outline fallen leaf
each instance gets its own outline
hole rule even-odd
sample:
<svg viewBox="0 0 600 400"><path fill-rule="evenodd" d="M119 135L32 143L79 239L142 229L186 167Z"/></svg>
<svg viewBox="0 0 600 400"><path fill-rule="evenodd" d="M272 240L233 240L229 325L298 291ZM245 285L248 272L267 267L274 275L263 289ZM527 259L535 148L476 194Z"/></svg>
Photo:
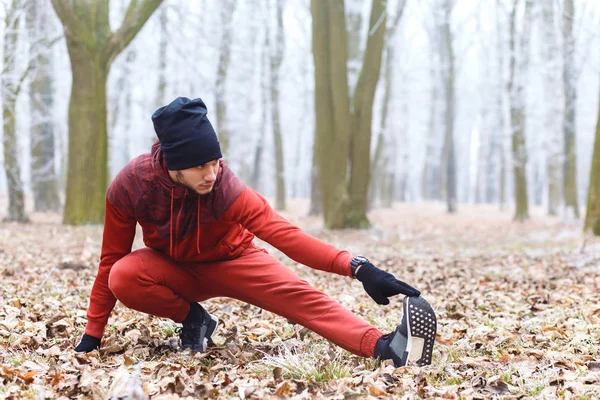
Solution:
<svg viewBox="0 0 600 400"><path fill-rule="evenodd" d="M561 336L566 337L567 335L566 331L564 331L564 330L554 326L546 326L541 328L541 331L545 333L546 332L556 332L560 334Z"/></svg>
<svg viewBox="0 0 600 400"><path fill-rule="evenodd" d="M288 381L284 381L277 387L274 393L277 396L282 397L286 397L290 395L292 390L291 386Z"/></svg>
<svg viewBox="0 0 600 400"><path fill-rule="evenodd" d="M379 396L387 396L387 392L371 384L369 384L368 387L369 394L376 397Z"/></svg>

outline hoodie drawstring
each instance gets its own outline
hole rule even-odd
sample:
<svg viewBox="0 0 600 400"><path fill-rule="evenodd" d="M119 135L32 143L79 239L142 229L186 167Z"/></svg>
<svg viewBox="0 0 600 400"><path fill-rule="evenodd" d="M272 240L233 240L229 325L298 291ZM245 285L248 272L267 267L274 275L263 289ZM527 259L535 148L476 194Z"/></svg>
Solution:
<svg viewBox="0 0 600 400"><path fill-rule="evenodd" d="M197 213L197 253L200 254L200 232L201 234L200 225L201 220L200 215L201 211L200 202L200 197L198 197L197 208L198 208Z"/></svg>
<svg viewBox="0 0 600 400"><path fill-rule="evenodd" d="M187 193L188 192L184 192L184 194L181 206L177 214L177 217L175 227L175 233L176 235L179 230L179 223L181 215L182 212L185 206L185 201ZM175 254L171 257L175 258Z"/></svg>
<svg viewBox="0 0 600 400"><path fill-rule="evenodd" d="M174 238L178 228L178 226L183 208L184 208L185 202L186 193L184 193L183 201L175 221L173 221L174 211L174 188L172 188L171 191L170 217L169 221L170 225L170 239L169 256L175 259L174 252ZM201 233L200 224L201 218L200 214L201 212L200 199L198 196L197 207L197 237L196 248L199 255L201 253L200 248L200 239Z"/></svg>
<svg viewBox="0 0 600 400"><path fill-rule="evenodd" d="M169 221L170 229L170 239L169 256L173 258L173 223L172 218L173 220L174 202L174 188L172 188L171 190L171 194L170 215Z"/></svg>

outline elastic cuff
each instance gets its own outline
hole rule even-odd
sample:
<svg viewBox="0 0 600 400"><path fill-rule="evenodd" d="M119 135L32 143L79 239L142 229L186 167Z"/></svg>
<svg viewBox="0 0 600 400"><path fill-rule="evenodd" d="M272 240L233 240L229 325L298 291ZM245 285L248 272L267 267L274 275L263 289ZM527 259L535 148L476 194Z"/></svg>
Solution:
<svg viewBox="0 0 600 400"><path fill-rule="evenodd" d="M90 336L101 339L103 336L104 329L106 324L104 323L99 323L92 321L88 320L84 333Z"/></svg>
<svg viewBox="0 0 600 400"><path fill-rule="evenodd" d="M338 257L337 261L339 264L337 271L338 274L343 276L352 277L351 267L350 263L352 260L352 256L349 252L345 251L343 251Z"/></svg>
<svg viewBox="0 0 600 400"><path fill-rule="evenodd" d="M360 347L363 357L374 357L374 353L376 344L379 339L384 335L377 328L373 328L368 330L362 338Z"/></svg>

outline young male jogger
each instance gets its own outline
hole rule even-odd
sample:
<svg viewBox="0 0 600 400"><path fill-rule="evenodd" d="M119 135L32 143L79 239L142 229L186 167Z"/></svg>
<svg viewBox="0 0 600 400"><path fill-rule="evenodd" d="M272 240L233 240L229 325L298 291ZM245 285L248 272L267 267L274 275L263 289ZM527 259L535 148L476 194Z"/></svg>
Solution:
<svg viewBox="0 0 600 400"><path fill-rule="evenodd" d="M305 233L273 211L265 199L238 179L223 161L218 139L207 117L207 109L202 100L181 97L154 112L152 118L158 138L151 151L132 160L117 175L107 191L105 220L99 269L91 292L85 334L75 350L85 353L98 348L110 313L118 299L129 308L182 323L180 335L183 349L202 352L217 326L218 320L197 303L213 297L231 297L275 313L301 324L345 349L359 356L392 359L397 367L414 360L418 365L430 365L436 330L436 319L433 311L417 290L376 267L363 256L354 257ZM266 241L296 261L309 267L360 280L367 293L379 304L388 304L390 295L405 294L403 319L395 331L385 335L378 330L305 281L253 242L254 236ZM142 227L145 248L131 252L137 223Z"/></svg>

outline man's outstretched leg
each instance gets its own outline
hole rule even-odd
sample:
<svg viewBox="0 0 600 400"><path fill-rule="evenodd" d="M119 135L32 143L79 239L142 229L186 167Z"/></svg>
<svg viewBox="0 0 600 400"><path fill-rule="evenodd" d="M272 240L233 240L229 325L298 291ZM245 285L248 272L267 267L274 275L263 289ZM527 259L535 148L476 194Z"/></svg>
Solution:
<svg viewBox="0 0 600 400"><path fill-rule="evenodd" d="M410 361L422 365L430 364L436 328L435 316L429 304L421 297L406 297L404 303L404 315L402 323L394 332L384 335L376 328L354 314L324 293L316 289L265 251L255 248L245 252L240 258L195 269L194 273L200 282L211 282L211 288L222 296L232 297L270 311L299 323L345 349L360 356L384 359L392 359L396 366L404 366Z"/></svg>

